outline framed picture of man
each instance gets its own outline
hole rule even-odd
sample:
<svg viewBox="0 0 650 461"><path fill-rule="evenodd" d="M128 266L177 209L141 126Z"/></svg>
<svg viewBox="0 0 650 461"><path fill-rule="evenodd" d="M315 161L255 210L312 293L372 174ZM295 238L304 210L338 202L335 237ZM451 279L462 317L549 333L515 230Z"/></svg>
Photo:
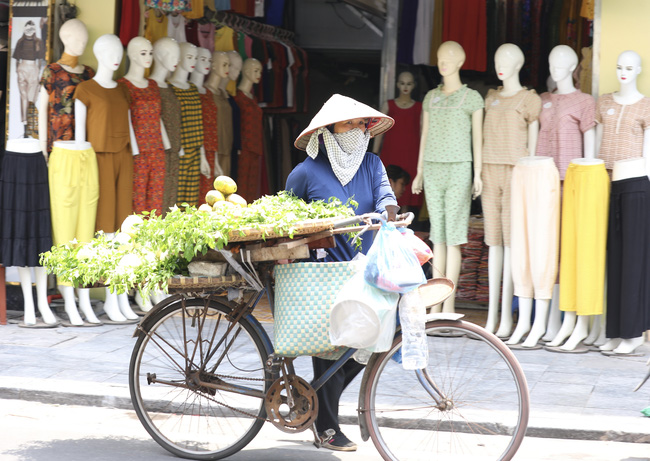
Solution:
<svg viewBox="0 0 650 461"><path fill-rule="evenodd" d="M40 78L49 56L49 2L45 0L12 0L10 15L9 42L9 56L7 108L7 128L6 139L13 139L25 137L38 138L38 99L40 88Z"/></svg>

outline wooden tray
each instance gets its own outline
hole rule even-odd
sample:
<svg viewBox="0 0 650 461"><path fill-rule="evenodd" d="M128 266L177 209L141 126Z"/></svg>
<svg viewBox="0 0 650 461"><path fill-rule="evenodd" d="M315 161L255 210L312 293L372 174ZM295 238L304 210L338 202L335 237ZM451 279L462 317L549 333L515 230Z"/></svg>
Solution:
<svg viewBox="0 0 650 461"><path fill-rule="evenodd" d="M272 226L257 228L245 228L235 229L230 231L228 237L228 242L237 242L263 240L285 237L288 237L288 233L284 234L276 232ZM294 225L294 236L311 234L333 229L335 223L341 218L327 218L325 219L316 219L303 221Z"/></svg>
<svg viewBox="0 0 650 461"><path fill-rule="evenodd" d="M228 275L226 276L215 277L197 276L174 276L168 280L168 287L170 291L186 291L234 287L247 285L247 283L243 277L239 275Z"/></svg>

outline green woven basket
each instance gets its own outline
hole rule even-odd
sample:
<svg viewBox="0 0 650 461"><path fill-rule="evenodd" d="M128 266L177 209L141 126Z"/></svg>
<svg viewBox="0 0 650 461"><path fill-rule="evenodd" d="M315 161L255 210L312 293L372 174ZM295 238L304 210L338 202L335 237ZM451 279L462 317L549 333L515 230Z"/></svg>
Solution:
<svg viewBox="0 0 650 461"><path fill-rule="evenodd" d="M292 357L307 355L333 360L339 358L348 348L333 346L329 341L330 315L331 308L340 289L355 274L349 262L340 262L322 263L308 262L279 265L275 266L274 350L277 355Z"/></svg>

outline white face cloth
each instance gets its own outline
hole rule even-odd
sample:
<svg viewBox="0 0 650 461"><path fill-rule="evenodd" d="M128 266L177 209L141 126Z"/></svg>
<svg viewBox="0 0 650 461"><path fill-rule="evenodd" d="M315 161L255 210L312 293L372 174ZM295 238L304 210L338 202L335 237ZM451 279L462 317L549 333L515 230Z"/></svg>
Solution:
<svg viewBox="0 0 650 461"><path fill-rule="evenodd" d="M370 137L369 130L364 132L358 128L342 133L331 133L326 127L321 127L313 133L307 146L306 151L311 158L316 158L319 151L319 143L318 136L322 134L329 160L335 175L342 185L349 183L356 173L367 151Z"/></svg>

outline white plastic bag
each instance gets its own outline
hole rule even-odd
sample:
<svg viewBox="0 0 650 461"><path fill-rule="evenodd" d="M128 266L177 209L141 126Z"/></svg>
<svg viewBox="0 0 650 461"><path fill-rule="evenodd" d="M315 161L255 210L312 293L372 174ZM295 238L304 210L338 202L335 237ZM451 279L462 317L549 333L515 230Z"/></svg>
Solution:
<svg viewBox="0 0 650 461"><path fill-rule="evenodd" d="M359 349L367 349L373 352L380 352L388 350L393 340L396 327L396 312L399 295L377 289L365 281L363 271L358 271L343 287L337 296L330 313L330 340L333 345L342 345Z"/></svg>

